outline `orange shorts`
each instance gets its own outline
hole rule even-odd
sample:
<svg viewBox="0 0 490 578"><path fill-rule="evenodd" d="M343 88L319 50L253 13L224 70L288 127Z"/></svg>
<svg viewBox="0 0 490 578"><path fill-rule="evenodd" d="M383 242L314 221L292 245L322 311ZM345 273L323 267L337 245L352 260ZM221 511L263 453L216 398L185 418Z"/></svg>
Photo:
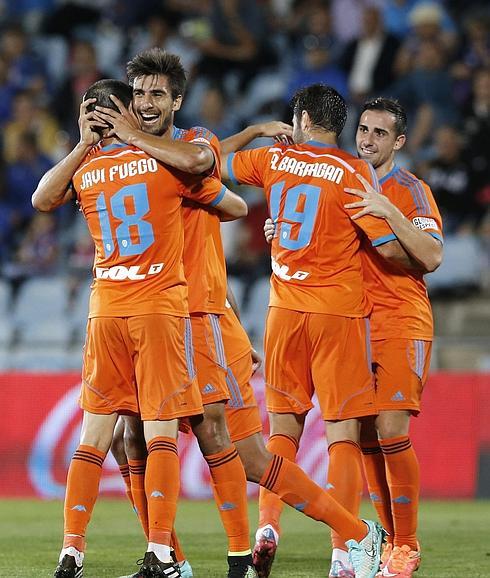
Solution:
<svg viewBox="0 0 490 578"><path fill-rule="evenodd" d="M265 371L267 408L269 412L303 414L312 408L312 395L316 393L324 420L333 421L367 416L376 414L375 395L371 366L367 319L350 318L326 314L299 312L270 306L267 320L265 339Z"/></svg>
<svg viewBox="0 0 490 578"><path fill-rule="evenodd" d="M180 417L201 414L203 410L193 363L191 328L189 319L162 314L154 314L126 318L112 317L93 318L88 321L82 373L82 387L80 401L82 409L98 414L122 413L140 414L142 420L168 420Z"/></svg>
<svg viewBox="0 0 490 578"><path fill-rule="evenodd" d="M204 314L202 315L191 315L192 335L194 350L194 358L198 382L203 405L228 400L230 396L226 381L227 367L219 320L219 316L212 314Z"/></svg>
<svg viewBox="0 0 490 578"><path fill-rule="evenodd" d="M432 345L431 341L404 339L387 339L372 341L373 368L375 377L376 393L376 403L378 410L409 410L416 416L420 411L421 395L429 371Z"/></svg>
<svg viewBox="0 0 490 578"><path fill-rule="evenodd" d="M232 442L241 440L262 431L262 424L259 410L253 389L250 383L252 372L252 359L249 353L234 362L228 367L227 382L230 394L230 399L226 405L225 412L228 428Z"/></svg>

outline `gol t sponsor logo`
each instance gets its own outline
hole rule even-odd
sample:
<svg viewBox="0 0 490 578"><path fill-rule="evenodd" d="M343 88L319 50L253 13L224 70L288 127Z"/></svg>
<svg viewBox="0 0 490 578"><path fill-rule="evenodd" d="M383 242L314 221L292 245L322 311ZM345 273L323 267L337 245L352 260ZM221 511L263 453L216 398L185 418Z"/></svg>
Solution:
<svg viewBox="0 0 490 578"><path fill-rule="evenodd" d="M289 267L285 265L280 265L272 256L271 260L273 273L277 276L283 280L288 281L292 279L298 280L302 281L308 277L310 273L305 271L298 270L292 274L289 274Z"/></svg>
<svg viewBox="0 0 490 578"><path fill-rule="evenodd" d="M134 280L139 280L147 278L148 276L155 275L161 272L164 267L164 263L158 263L156 264L151 264L147 272L145 273L141 272L141 266L131 266L129 267L118 265L108 268L96 267L95 273L97 279L106 279L115 281Z"/></svg>

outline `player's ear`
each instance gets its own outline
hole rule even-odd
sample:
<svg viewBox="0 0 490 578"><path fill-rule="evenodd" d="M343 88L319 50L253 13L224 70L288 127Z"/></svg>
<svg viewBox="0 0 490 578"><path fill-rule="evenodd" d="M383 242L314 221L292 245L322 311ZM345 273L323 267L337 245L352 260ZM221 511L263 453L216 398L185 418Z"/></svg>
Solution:
<svg viewBox="0 0 490 578"><path fill-rule="evenodd" d="M406 135L401 135L399 136L398 136L395 142L394 149L396 150L400 150L404 145L406 141Z"/></svg>
<svg viewBox="0 0 490 578"><path fill-rule="evenodd" d="M177 111L180 110L182 103L182 95L179 95L174 99L172 109L173 111Z"/></svg>

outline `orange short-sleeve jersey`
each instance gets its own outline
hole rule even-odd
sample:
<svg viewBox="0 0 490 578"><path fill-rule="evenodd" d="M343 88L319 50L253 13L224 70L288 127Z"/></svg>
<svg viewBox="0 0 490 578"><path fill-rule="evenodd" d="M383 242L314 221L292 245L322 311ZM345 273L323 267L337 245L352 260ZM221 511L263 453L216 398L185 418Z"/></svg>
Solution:
<svg viewBox="0 0 490 578"><path fill-rule="evenodd" d="M396 239L387 222L368 215L354 222L349 217L354 213L343 206L352 201L352 197L345 193L344 188L359 188L359 182L355 174L360 173L377 187L377 178L371 165L334 146L310 141L300 145L277 145L238 152L228 157L228 173L234 182L264 187L271 217L276 223L276 235L271 245L272 268L270 305L305 312L324 313L352 317L363 317L370 308L363 289L360 249L363 232L374 246Z"/></svg>
<svg viewBox="0 0 490 578"><path fill-rule="evenodd" d="M219 196L219 188L212 184L196 189L186 185L183 174L170 169L134 146L112 144L104 147L98 146L93 148L74 175L73 184L95 246L94 275L89 313L89 317L112 316L129 316L160 313L182 316L188 315L187 286L182 265L183 243L183 227L181 211L182 196L190 196L198 202L211 203Z"/></svg>
<svg viewBox="0 0 490 578"><path fill-rule="evenodd" d="M220 314L224 312L224 304L226 296L226 270L224 253L221 241L219 217L216 212L191 201L185 201L183 205L184 229L184 269L189 288L189 312L194 313L211 313ZM203 186L220 178L220 146L217 137L210 131L201 127L194 127L188 130L173 128L173 138L209 147L212 151L215 159L215 163L209 177L203 181ZM220 194L224 193L226 188L220 184ZM220 200L219 195L216 202Z"/></svg>
<svg viewBox="0 0 490 578"><path fill-rule="evenodd" d="M366 250L363 255L363 265L366 288L373 303L373 309L371 315L371 339L401 338L431 340L433 336L433 324L432 313L422 272L402 269L391 264L366 245ZM414 225L443 243L441 215L428 185L404 169L395 166L380 182L382 193L386 195Z"/></svg>

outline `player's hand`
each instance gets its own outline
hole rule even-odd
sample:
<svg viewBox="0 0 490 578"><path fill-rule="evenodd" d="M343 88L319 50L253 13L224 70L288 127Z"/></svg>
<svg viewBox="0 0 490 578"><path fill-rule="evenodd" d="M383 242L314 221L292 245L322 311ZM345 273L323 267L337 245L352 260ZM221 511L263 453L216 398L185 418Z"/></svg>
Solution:
<svg viewBox="0 0 490 578"><path fill-rule="evenodd" d="M86 107L96 102L96 98L92 98L81 102L79 112L79 117L78 121L80 134L80 143L85 146L93 146L101 140L101 135L94 129L99 128L107 127L106 123L102 123L94 118L94 111L88 112Z"/></svg>
<svg viewBox="0 0 490 578"><path fill-rule="evenodd" d="M292 137L293 127L286 123L279 121L270 121L260 125L260 133L262 137L267 137L274 138L275 140L284 144L292 144Z"/></svg>
<svg viewBox="0 0 490 578"><path fill-rule="evenodd" d="M362 200L343 205L348 209L362 209L349 217L353 220L358 219L368 214L379 218L388 219L392 216L394 210L394 206L388 198L374 189L372 185L361 175L356 173L357 178L365 189L343 188L346 193L362 198Z"/></svg>
<svg viewBox="0 0 490 578"><path fill-rule="evenodd" d="M268 244L272 243L272 241L275 235L276 226L272 220L271 218L267 218L264 224L263 231L264 229L264 235L266 240Z"/></svg>
<svg viewBox="0 0 490 578"><path fill-rule="evenodd" d="M251 351L252 361L252 374L253 376L262 364L263 360L259 353L258 353L253 347Z"/></svg>
<svg viewBox="0 0 490 578"><path fill-rule="evenodd" d="M136 131L140 130L140 126L138 121L131 108L126 108L120 100L115 95L110 95L111 100L114 102L118 109L118 111L109 108L97 106L95 110L97 119L113 126L112 130L107 135L108 137L117 136L122 142L129 142Z"/></svg>

